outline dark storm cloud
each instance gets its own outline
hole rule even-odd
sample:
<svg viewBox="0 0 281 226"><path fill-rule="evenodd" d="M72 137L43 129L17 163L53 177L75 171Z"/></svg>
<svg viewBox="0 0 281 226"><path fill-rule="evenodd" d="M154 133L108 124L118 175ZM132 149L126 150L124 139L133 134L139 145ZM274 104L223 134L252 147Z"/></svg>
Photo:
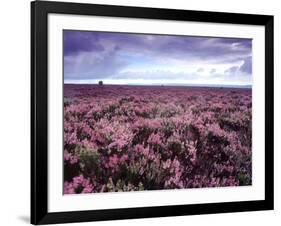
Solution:
<svg viewBox="0 0 281 226"><path fill-rule="evenodd" d="M243 56L243 55L248 56L251 50L251 42L249 39L219 38L209 38L186 36L156 35L133 34L123 33L99 32L86 32L64 31L64 49L65 56L73 54L78 54L79 52L88 51L103 52L106 47L105 45L109 45L115 47L117 51L121 49L123 50L130 51L135 54L144 54L149 53L153 55L168 55L171 57L179 58L183 56L188 56L197 57L202 59L212 57L212 59L221 58L225 56L236 58Z"/></svg>
<svg viewBox="0 0 281 226"><path fill-rule="evenodd" d="M252 57L248 57L243 59L243 64L240 66L233 66L224 71L224 74L230 76L236 75L251 76L252 72Z"/></svg>
<svg viewBox="0 0 281 226"><path fill-rule="evenodd" d="M118 74L120 69L124 68L127 64L127 62L118 57L117 51L113 50L112 51L108 51L102 54L96 53L87 52L82 54L77 54L79 55L65 57L64 60L65 68L64 66L65 76L68 79L79 79L77 80L83 79L102 78L112 76L110 75Z"/></svg>
<svg viewBox="0 0 281 226"><path fill-rule="evenodd" d="M207 60L211 62L218 63L226 61L234 61L244 56L248 56L250 50L247 45L243 44L244 40L232 39L227 39L227 40L219 38L205 38L187 37L183 37L179 39L178 37L170 36L168 44L164 43L163 44L155 45L155 50L161 54L163 54L163 50L167 55L171 55L176 58L179 58L187 56L193 59Z"/></svg>
<svg viewBox="0 0 281 226"><path fill-rule="evenodd" d="M252 72L252 57L248 57L244 59L244 63L243 64L240 68L241 71L246 73L251 74Z"/></svg>
<svg viewBox="0 0 281 226"><path fill-rule="evenodd" d="M213 69L208 69L210 74L216 74L218 71L216 65L223 64L232 64L243 61L243 65L239 69L240 72L251 74L252 70L252 63L251 54L252 44L250 39L199 37L185 36L132 34L126 33L96 32L64 31L64 57L65 79L81 79L112 78L120 78L127 79L126 74L130 75L133 73L123 73L127 70L129 71L136 68L142 68L140 74L145 78L149 76L153 78L153 73L155 73L155 77L159 77L159 71L154 72L146 68L166 66L171 68L160 70L161 71L167 71L171 73L170 79L179 74L185 75L190 74L186 72L180 73L174 71L177 65L190 65L193 63L200 66L194 72L200 72L207 71L199 65L210 64L214 65ZM228 68L225 73L231 74L234 72L228 71L235 69ZM169 76L166 72L165 76L169 80Z"/></svg>
<svg viewBox="0 0 281 226"><path fill-rule="evenodd" d="M92 51L96 51L100 52L104 50L104 48L98 41L98 32L97 34L90 32L80 32L68 31L64 31L64 56L72 55L76 55L80 52L86 51L87 52Z"/></svg>

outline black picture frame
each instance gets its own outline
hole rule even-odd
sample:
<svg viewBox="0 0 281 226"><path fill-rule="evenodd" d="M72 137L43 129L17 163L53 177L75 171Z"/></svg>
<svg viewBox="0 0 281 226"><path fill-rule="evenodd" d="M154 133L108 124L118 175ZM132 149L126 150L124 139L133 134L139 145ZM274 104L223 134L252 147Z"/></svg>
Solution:
<svg viewBox="0 0 281 226"><path fill-rule="evenodd" d="M31 224L44 224L78 222L121 219L143 218L201 214L265 210L272 210L274 207L274 202L273 145L273 133L274 117L273 112L274 104L273 59L273 16L214 12L151 8L87 4L37 1L31 2ZM48 151L48 82L48 72L47 40L48 14L52 13L63 14L88 15L135 18L160 19L165 20L192 21L234 24L261 25L265 27L265 142L265 200L235 202L213 203L151 207L116 209L64 212L58 212L52 213L48 212Z"/></svg>

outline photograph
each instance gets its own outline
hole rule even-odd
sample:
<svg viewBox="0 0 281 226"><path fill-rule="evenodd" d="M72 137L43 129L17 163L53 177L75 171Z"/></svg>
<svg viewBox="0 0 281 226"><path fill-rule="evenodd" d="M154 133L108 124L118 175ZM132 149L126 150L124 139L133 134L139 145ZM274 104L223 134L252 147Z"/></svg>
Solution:
<svg viewBox="0 0 281 226"><path fill-rule="evenodd" d="M269 14L255 14L237 12L182 9L84 3L66 2L34 1L31 5L31 81L30 85L31 99L30 111L31 115L31 183L30 220L32 224L66 223L177 216L272 210L274 209L274 38L274 16Z"/></svg>
<svg viewBox="0 0 281 226"><path fill-rule="evenodd" d="M194 189L245 186L252 186L252 85L253 81L252 66L252 38L194 36L165 34L154 34L101 31L63 30L63 140L63 194L121 192L178 189Z"/></svg>

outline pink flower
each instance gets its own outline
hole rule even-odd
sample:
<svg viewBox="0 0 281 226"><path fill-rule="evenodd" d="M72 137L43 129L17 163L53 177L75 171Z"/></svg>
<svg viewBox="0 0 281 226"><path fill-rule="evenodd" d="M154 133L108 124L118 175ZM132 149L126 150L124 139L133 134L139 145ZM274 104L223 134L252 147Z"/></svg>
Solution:
<svg viewBox="0 0 281 226"><path fill-rule="evenodd" d="M128 155L125 154L121 156L120 161L121 163L125 162L128 158Z"/></svg>
<svg viewBox="0 0 281 226"><path fill-rule="evenodd" d="M144 156L148 156L149 154L149 148L144 148L143 145L138 144L135 146L135 150L140 153L144 155Z"/></svg>
<svg viewBox="0 0 281 226"><path fill-rule="evenodd" d="M82 176L84 175L80 175L75 177L72 179L72 182L64 182L64 194L69 194L84 193L91 193L93 190L94 186L91 184L89 179L86 179Z"/></svg>
<svg viewBox="0 0 281 226"><path fill-rule="evenodd" d="M90 184L85 187L84 188L81 193L91 193L93 189L93 185Z"/></svg>
<svg viewBox="0 0 281 226"><path fill-rule="evenodd" d="M64 151L64 161L69 162L71 164L73 164L78 163L79 159L79 156L75 155L72 154L67 152L68 151Z"/></svg>
<svg viewBox="0 0 281 226"><path fill-rule="evenodd" d="M72 183L66 182L64 182L64 194L75 194L75 189Z"/></svg>
<svg viewBox="0 0 281 226"><path fill-rule="evenodd" d="M157 145L162 146L162 143L161 138L159 134L154 134L154 133L150 135L148 139L148 143Z"/></svg>

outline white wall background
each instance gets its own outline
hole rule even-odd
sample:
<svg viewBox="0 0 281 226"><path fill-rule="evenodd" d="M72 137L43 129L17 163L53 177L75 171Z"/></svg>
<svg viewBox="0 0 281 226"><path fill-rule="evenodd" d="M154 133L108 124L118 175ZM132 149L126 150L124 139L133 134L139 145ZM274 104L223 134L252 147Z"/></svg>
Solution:
<svg viewBox="0 0 281 226"><path fill-rule="evenodd" d="M0 120L0 220L0 225L25 225L29 223L29 219L30 197L29 192L30 176L30 128L30 16L30 0L18 0L8 1L1 1L0 26ZM281 114L281 80L279 75L280 71L281 53L280 43L281 37L281 7L278 0L249 1L243 0L234 0L230 1L220 0L172 0L174 1L166 0L121 0L117 1L111 0L81 0L78 2L84 2L104 4L112 4L166 8L172 8L211 11L219 11L262 14L270 14L275 16L275 138L275 211L252 212L178 217L144 219L100 222L94 224L100 226L159 225L194 225L198 226L203 225L236 225L277 225L277 221L281 221L281 205L280 192L281 186L279 173L281 169L279 162L280 157L281 141L279 137L281 134L281 123L279 115ZM84 223L80 225L89 225L94 223Z"/></svg>

